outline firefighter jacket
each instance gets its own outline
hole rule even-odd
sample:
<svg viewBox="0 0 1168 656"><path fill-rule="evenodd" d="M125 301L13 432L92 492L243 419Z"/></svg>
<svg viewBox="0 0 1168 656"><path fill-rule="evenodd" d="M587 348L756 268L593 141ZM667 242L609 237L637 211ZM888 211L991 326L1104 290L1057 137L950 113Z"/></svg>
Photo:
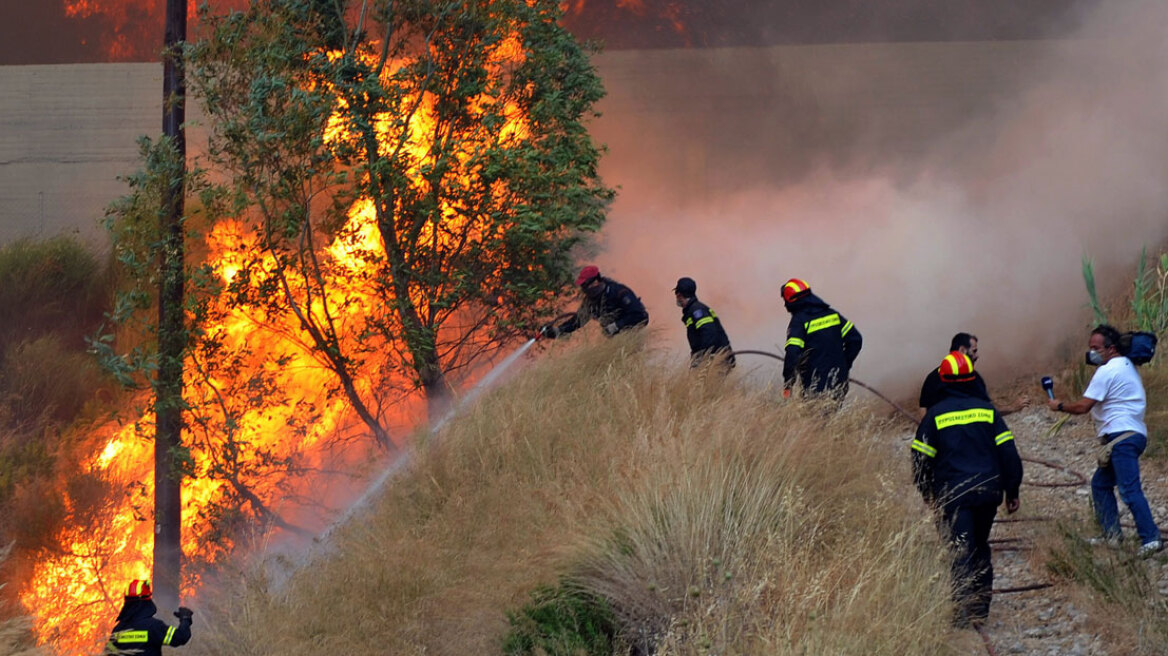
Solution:
<svg viewBox="0 0 1168 656"><path fill-rule="evenodd" d="M615 334L630 328L645 325L649 319L648 314L641 300L627 286L607 278L602 278L604 285L603 291L595 297L587 297L575 315L559 326L557 330L558 334L566 334L574 331L590 320L597 319L603 327L614 323L616 329Z"/></svg>
<svg viewBox="0 0 1168 656"><path fill-rule="evenodd" d="M140 654L144 656L161 656L163 646L177 647L187 643L191 636L191 617L180 618L178 627L173 627L154 617L158 609L153 601L148 599L133 599L126 601L118 617L110 638L110 646L113 652L119 654Z"/></svg>
<svg viewBox="0 0 1168 656"><path fill-rule="evenodd" d="M805 389L815 392L822 392L827 389L846 386L851 367L862 347L862 337L853 324L815 295L809 293L803 297L786 305L791 317L788 327L783 371L784 383L787 388L793 387L797 377Z"/></svg>
<svg viewBox="0 0 1168 656"><path fill-rule="evenodd" d="M1012 433L992 404L976 396L976 386L971 382L947 385L945 397L928 409L911 445L914 482L926 501L959 506L1001 502L1003 493L1007 500L1018 499L1023 470Z"/></svg>
<svg viewBox="0 0 1168 656"><path fill-rule="evenodd" d="M706 358L714 356L720 352L726 352L728 364L732 366L734 361L729 340L717 315L704 304L695 298L689 300L682 309L682 321L686 327L686 333L691 352L692 363L696 365Z"/></svg>

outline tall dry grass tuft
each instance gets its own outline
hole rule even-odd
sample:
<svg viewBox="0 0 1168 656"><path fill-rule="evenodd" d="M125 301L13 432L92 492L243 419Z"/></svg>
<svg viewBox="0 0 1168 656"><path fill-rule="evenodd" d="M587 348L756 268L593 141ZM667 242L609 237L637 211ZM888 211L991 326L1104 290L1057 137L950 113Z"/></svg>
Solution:
<svg viewBox="0 0 1168 656"><path fill-rule="evenodd" d="M524 606L535 592L564 579L609 602L624 644L652 641L665 653L740 653L935 654L944 650L950 611L946 564L933 525L921 517L907 474L908 455L893 426L884 425L862 406L836 413L828 406L787 404L734 379L658 363L639 335L553 345L509 384L492 392L438 437L420 439L416 460L372 509L338 532L330 554L296 570L278 587L260 570L213 586L222 591L188 651L193 653L306 654L325 648L334 653L452 654L499 653L509 628L507 614Z"/></svg>
<svg viewBox="0 0 1168 656"><path fill-rule="evenodd" d="M626 633L625 638L643 651L658 644L668 653L783 653L888 654L936 653L945 643L950 611L944 553L933 526L903 502L909 496L892 427L878 423L862 408L835 413L832 405L777 404L764 392L725 388L713 377L696 386L684 378L643 405L665 410L652 423L670 428L663 436L650 429L637 431L638 469L615 495L617 503L589 526L581 559L572 569L576 581L609 601Z"/></svg>

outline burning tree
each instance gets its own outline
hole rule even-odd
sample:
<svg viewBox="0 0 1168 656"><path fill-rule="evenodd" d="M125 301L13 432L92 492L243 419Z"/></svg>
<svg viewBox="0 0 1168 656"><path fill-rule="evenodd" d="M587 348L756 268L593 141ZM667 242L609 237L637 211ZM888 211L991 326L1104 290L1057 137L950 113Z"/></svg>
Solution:
<svg viewBox="0 0 1168 656"><path fill-rule="evenodd" d="M554 0L406 0L355 3L320 0L260 0L242 12L203 17L212 33L192 51L192 75L212 130L211 167L226 177L211 208L214 223L229 222L252 250L239 259L226 289L234 304L257 307L268 317L291 317L378 442L390 444L378 414L404 379L423 390L433 416L450 396L448 377L529 330L569 278L570 252L585 232L599 229L612 194L597 177L598 152L583 124L604 92L583 48L557 23L561 11Z"/></svg>
<svg viewBox="0 0 1168 656"><path fill-rule="evenodd" d="M599 228L612 193L597 177L598 152L584 126L603 90L585 52L557 23L560 8L551 0L419 0L349 3L326 0L256 0L246 11L204 16L208 38L188 47L188 80L210 128L210 152L182 177L191 200L182 224L186 240L183 408L184 442L173 454L183 473L183 550L192 566L184 571L184 590L197 586L200 565L217 562L256 523L297 531L305 509L321 503L320 477L366 461L367 449L342 448L369 435L389 449L393 404L421 389L433 412L452 390L448 378L473 374L477 364L551 312L551 301L570 280L571 252L586 234ZM92 429L93 456L78 464L88 475L127 493L105 505L99 519L62 528L55 551L39 559L21 600L37 614L37 634L66 651L83 652L99 639L116 611L118 587L150 570L153 420L149 408L126 423ZM133 285L116 303L120 339L104 336L94 342L122 379L147 393L156 367L156 261L163 243L155 217L182 158L170 140L143 141L144 170L130 179L132 193L113 207L114 251ZM65 506L83 499L65 494Z"/></svg>

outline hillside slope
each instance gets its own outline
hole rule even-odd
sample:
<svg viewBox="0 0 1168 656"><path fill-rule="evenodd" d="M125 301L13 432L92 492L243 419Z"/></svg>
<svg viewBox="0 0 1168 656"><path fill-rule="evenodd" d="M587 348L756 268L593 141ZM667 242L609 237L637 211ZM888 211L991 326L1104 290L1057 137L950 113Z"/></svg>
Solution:
<svg viewBox="0 0 1168 656"><path fill-rule="evenodd" d="M371 510L338 533L332 554L295 570L286 584L276 586L258 569L209 587L190 653L306 654L311 653L500 654L509 619L537 588L567 577L606 600L618 623L618 644L655 642L663 653L728 653L937 654L946 651L949 612L947 569L933 528L908 482L902 429L854 397L841 413L813 404L783 403L773 391L659 362L636 335L551 347L513 381L490 394L440 436L422 441L415 463Z"/></svg>

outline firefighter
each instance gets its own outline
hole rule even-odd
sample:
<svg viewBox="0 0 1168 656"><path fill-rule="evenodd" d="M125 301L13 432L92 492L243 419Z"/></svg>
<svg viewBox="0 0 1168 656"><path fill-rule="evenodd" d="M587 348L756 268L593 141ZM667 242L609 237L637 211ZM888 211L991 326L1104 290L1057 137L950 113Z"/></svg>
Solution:
<svg viewBox="0 0 1168 656"><path fill-rule="evenodd" d="M650 318L642 302L627 286L601 275L597 266L589 264L581 270L576 280L585 298L575 315L560 324L550 323L540 328L540 336L554 338L573 332L590 320L595 319L599 321L605 335L612 336L629 329L645 326Z"/></svg>
<svg viewBox="0 0 1168 656"><path fill-rule="evenodd" d="M161 646L177 647L185 644L190 640L193 611L181 606L174 614L179 620L178 627L172 627L154 617L158 610L152 599L152 588L149 580L134 580L129 584L124 603L110 638L110 651L119 654L140 654L144 656L161 656Z"/></svg>
<svg viewBox="0 0 1168 656"><path fill-rule="evenodd" d="M849 372L862 347L862 337L854 325L813 293L806 281L794 278L787 281L782 288L782 296L785 306L791 317L788 327L783 372L785 397L789 397L797 379L806 392L817 394L826 393L841 401L847 393Z"/></svg>
<svg viewBox="0 0 1168 656"><path fill-rule="evenodd" d="M919 401L920 408L926 409L935 403L943 397L943 384L939 378L937 369L933 369L926 377L922 385ZM963 332L958 332L951 340L950 352L956 351L967 355L976 366L978 360L979 342L977 336ZM1012 405L994 405L1001 416L1007 416L1028 407L1030 403L1029 397L1023 393ZM975 382L978 388L978 396L986 401L991 401L986 385L979 372L975 372Z"/></svg>
<svg viewBox="0 0 1168 656"><path fill-rule="evenodd" d="M735 361L728 337L716 313L696 298L696 281L687 277L681 277L674 288L676 303L682 310L682 321L686 328L687 339L691 350L691 366L696 367L711 359L720 358L724 364L726 369L733 368Z"/></svg>
<svg viewBox="0 0 1168 656"><path fill-rule="evenodd" d="M928 409L911 445L914 482L927 504L940 511L942 529L956 552L951 566L957 612L954 623L964 628L983 623L988 616L992 590L993 574L989 536L998 507L1005 496L1007 512L1012 514L1020 508L1019 489L1023 472L1013 435L993 405L981 396L976 382L972 360L965 354L955 351L944 357L939 368L939 375L943 384L942 398Z"/></svg>

